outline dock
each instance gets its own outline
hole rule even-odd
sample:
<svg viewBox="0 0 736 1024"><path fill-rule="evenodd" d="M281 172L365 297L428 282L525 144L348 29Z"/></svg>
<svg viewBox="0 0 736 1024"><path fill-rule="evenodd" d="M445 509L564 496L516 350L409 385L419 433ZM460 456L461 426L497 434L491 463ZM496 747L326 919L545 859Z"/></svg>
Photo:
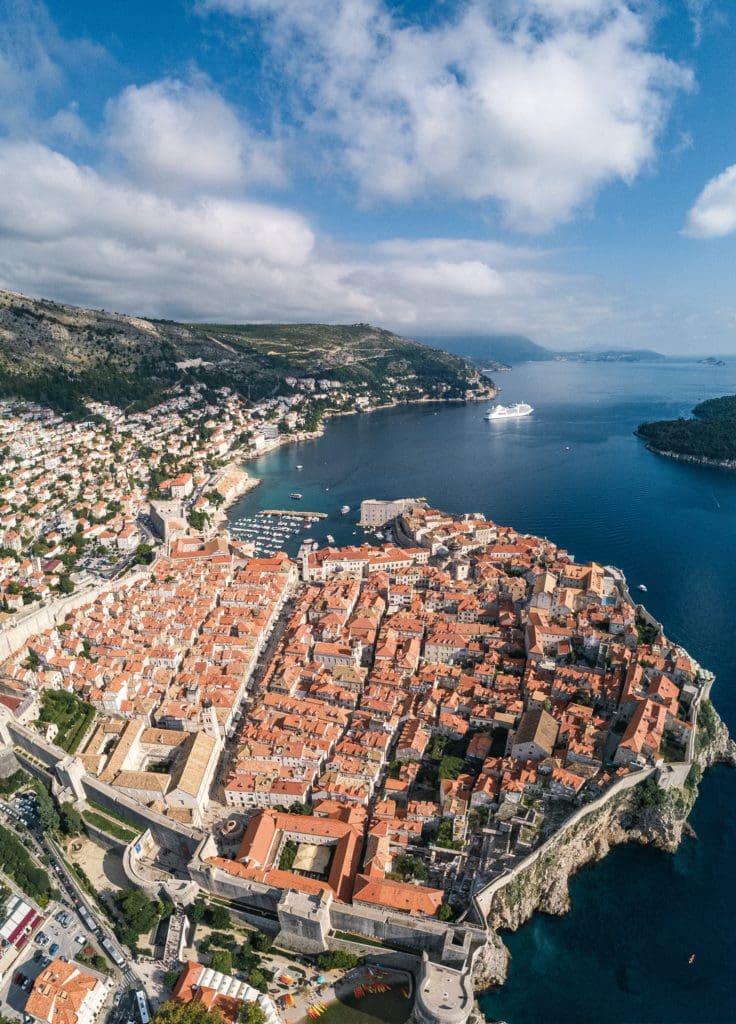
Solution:
<svg viewBox="0 0 736 1024"><path fill-rule="evenodd" d="M329 518L326 513L304 511L300 509L291 508L289 509L265 509L261 510L263 515L282 516L295 516L317 520Z"/></svg>

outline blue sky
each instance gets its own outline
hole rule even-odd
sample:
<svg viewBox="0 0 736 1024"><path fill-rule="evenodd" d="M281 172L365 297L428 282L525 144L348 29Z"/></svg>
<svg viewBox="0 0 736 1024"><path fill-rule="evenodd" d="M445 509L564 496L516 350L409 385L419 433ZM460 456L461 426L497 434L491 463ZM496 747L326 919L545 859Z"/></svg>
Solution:
<svg viewBox="0 0 736 1024"><path fill-rule="evenodd" d="M410 334L521 332L551 346L646 345L674 353L736 352L736 61L736 6L729 0L157 0L100 3L95 0L0 0L0 285L30 294L142 314L196 319L372 321Z"/></svg>

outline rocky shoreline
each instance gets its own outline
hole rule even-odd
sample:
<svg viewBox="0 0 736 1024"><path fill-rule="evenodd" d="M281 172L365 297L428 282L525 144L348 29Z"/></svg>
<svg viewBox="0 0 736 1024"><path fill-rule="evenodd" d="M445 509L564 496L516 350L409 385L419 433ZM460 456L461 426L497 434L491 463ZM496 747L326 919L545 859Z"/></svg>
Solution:
<svg viewBox="0 0 736 1024"><path fill-rule="evenodd" d="M603 859L616 844L636 842L673 853L677 850L684 835L695 835L687 820L697 797L698 785L696 781L693 785L671 790L661 807L645 807L639 798L639 785L602 803L600 809L579 822L568 832L560 833L559 842L540 859L530 864L529 868L494 895L488 919L489 936L486 947L480 951L473 964L473 987L478 994L506 982L510 955L498 933L502 929L514 931L530 919L535 912L562 915L570 910L569 879L582 868ZM714 710L715 721L709 741L692 759L701 771L721 762L736 768L736 742L730 737L726 726ZM486 1024L486 1019L477 1004L471 1024Z"/></svg>
<svg viewBox="0 0 736 1024"><path fill-rule="evenodd" d="M246 494L257 487L261 482L260 478L250 475L240 464L244 457L236 454L232 461L224 468L218 480L214 485L214 490L225 482L227 489L223 497L223 503L216 509L211 526L216 529L224 525L227 521L227 512Z"/></svg>
<svg viewBox="0 0 736 1024"><path fill-rule="evenodd" d="M679 461L706 466L714 468L720 468L732 470L736 468L736 460L721 460L700 456L660 449L651 444L646 444L645 447L651 452L661 456Z"/></svg>

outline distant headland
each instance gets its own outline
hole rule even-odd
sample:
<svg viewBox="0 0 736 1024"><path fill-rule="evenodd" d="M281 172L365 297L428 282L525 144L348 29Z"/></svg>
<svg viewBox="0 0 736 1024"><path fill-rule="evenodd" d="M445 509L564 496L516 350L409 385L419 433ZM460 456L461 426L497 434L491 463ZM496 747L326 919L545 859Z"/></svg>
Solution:
<svg viewBox="0 0 736 1024"><path fill-rule="evenodd" d="M731 469L736 469L736 396L731 395L707 400L694 407L692 417L638 424L635 434L644 440L648 449L661 455L685 461Z"/></svg>

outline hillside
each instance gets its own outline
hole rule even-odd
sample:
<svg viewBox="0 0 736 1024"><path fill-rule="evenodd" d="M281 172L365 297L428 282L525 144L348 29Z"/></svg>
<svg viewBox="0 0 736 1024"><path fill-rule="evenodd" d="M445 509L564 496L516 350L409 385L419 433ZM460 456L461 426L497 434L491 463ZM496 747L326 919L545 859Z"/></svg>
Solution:
<svg viewBox="0 0 736 1024"><path fill-rule="evenodd" d="M143 407L156 401L172 384L200 382L212 387L227 385L253 400L288 391L287 377L323 377L366 390L375 403L398 396L460 398L477 385L477 373L462 359L367 324L344 326L316 325L236 325L177 323L82 308L0 291L0 393L41 401L65 412L81 413L84 398L102 399L124 407Z"/></svg>
<svg viewBox="0 0 736 1024"><path fill-rule="evenodd" d="M524 335L484 335L456 336L432 337L422 336L421 341L457 354L485 368L506 368L528 362L559 360L590 362L635 362L665 359L663 355L653 350L621 347L609 348L594 345L583 349L558 351L541 346Z"/></svg>
<svg viewBox="0 0 736 1024"><path fill-rule="evenodd" d="M530 361L548 361L556 358L558 354L521 335L493 335L472 335L464 336L452 335L431 337L422 336L421 340L428 344L462 356L486 367L496 364L503 366L511 366Z"/></svg>
<svg viewBox="0 0 736 1024"><path fill-rule="evenodd" d="M731 467L736 465L736 396L726 396L702 402L693 409L693 417L688 419L666 420L640 424L635 433L647 442L647 447L659 453L695 461L714 463Z"/></svg>

